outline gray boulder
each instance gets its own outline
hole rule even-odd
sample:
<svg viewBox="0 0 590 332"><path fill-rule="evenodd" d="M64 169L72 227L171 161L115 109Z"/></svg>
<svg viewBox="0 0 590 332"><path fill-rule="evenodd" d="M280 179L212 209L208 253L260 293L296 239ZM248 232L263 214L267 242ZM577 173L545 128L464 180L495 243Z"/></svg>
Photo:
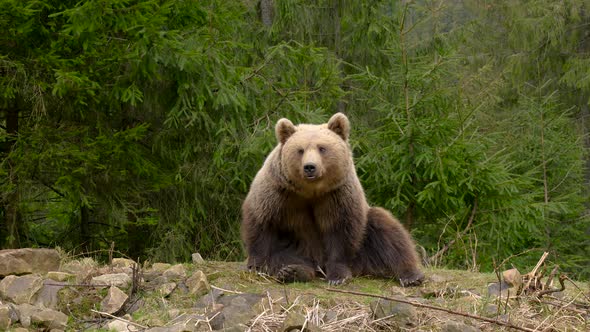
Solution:
<svg viewBox="0 0 590 332"><path fill-rule="evenodd" d="M114 286L111 286L106 296L101 303L101 310L106 313L113 314L120 310L127 300L128 298L127 294L126 294L118 288Z"/></svg>
<svg viewBox="0 0 590 332"><path fill-rule="evenodd" d="M60 265L60 257L58 252L53 249L40 249L25 248L21 249L10 249L0 250L0 276L19 275L35 273L44 274L50 271L58 270Z"/></svg>
<svg viewBox="0 0 590 332"><path fill-rule="evenodd" d="M16 304L33 303L35 294L43 287L43 279L36 275L29 275L21 276L9 275L0 282L0 297L8 300Z"/></svg>

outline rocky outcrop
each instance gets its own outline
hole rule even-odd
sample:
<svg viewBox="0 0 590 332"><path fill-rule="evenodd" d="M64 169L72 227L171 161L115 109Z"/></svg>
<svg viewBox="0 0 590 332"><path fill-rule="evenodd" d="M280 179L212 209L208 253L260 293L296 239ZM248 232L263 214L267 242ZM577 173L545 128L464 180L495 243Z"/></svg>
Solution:
<svg viewBox="0 0 590 332"><path fill-rule="evenodd" d="M95 320L97 315L115 315L121 312L133 312L141 308L145 301L136 295L130 297L133 280L133 267L137 266L136 262L123 258L114 258L111 265L101 266L89 258L67 262L60 271L60 258L56 250L47 249L0 250L0 284L0 331L21 329L25 331L33 327L54 331L62 331L68 329L68 316L63 312L77 311L89 321ZM209 291L207 277L201 270L196 270L191 274L187 272L187 268L181 264L171 265L157 262L152 269L141 269L141 275L145 272L146 279L137 279L145 289L160 293L160 298L169 297L176 291L187 296L199 296ZM170 331L192 331L199 324L203 325L211 317L198 315L192 315L178 312L172 318L172 324L163 330ZM146 330L147 327L134 323L130 315L119 319L103 318L102 328L118 331L133 331ZM85 305L90 308L80 312ZM105 294L103 289L109 287Z"/></svg>
<svg viewBox="0 0 590 332"><path fill-rule="evenodd" d="M0 283L0 297L16 304L32 303L36 294L43 286L43 279L37 275L17 276L11 275L4 278Z"/></svg>
<svg viewBox="0 0 590 332"><path fill-rule="evenodd" d="M35 273L43 274L52 271L58 270L60 265L60 257L58 252L53 249L38 249L26 248L24 249L10 249L0 250L0 277L11 275L19 275Z"/></svg>

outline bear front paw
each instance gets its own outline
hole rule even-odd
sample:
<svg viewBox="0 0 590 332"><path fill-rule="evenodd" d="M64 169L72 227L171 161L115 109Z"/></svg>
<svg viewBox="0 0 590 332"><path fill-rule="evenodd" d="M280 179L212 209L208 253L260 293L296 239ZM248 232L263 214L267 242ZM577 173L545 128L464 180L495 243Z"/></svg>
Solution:
<svg viewBox="0 0 590 332"><path fill-rule="evenodd" d="M345 278L333 280L328 280L328 284L331 286L336 286L341 285L347 282L350 278L348 277Z"/></svg>
<svg viewBox="0 0 590 332"><path fill-rule="evenodd" d="M313 278L314 271L309 267L302 265L298 265L292 264L294 265L287 265L282 267L278 272L276 276L279 281L285 283L289 283L298 281L303 282L307 282Z"/></svg>
<svg viewBox="0 0 590 332"><path fill-rule="evenodd" d="M421 271L417 271L413 273L399 278L400 285L403 287L410 287L417 286L421 285L425 277L423 273Z"/></svg>
<svg viewBox="0 0 590 332"><path fill-rule="evenodd" d="M345 265L341 264L336 264L338 265L328 266L327 280L330 286L335 286L343 284L351 278L352 274L349 268Z"/></svg>

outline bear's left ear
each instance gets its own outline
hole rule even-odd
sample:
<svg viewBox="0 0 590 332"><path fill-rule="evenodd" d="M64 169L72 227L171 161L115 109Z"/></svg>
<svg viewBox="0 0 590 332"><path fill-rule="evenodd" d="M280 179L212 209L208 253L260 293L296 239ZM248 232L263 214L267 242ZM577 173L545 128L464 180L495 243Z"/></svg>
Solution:
<svg viewBox="0 0 590 332"><path fill-rule="evenodd" d="M285 118L281 118L277 123L275 129L275 134L278 141L282 144L284 144L289 137L296 131L296 129L293 123L289 120Z"/></svg>
<svg viewBox="0 0 590 332"><path fill-rule="evenodd" d="M328 128L337 134L345 141L347 141L350 133L350 124L348 118L344 114L339 112L333 115L330 119L328 123Z"/></svg>

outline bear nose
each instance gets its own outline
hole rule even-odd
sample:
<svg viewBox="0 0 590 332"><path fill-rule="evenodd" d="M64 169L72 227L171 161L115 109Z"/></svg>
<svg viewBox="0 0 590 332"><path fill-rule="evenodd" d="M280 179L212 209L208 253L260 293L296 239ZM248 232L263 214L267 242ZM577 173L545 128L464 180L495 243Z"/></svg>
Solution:
<svg viewBox="0 0 590 332"><path fill-rule="evenodd" d="M316 170L316 165L313 163L308 163L303 166L303 167L305 174L309 176L314 174Z"/></svg>

